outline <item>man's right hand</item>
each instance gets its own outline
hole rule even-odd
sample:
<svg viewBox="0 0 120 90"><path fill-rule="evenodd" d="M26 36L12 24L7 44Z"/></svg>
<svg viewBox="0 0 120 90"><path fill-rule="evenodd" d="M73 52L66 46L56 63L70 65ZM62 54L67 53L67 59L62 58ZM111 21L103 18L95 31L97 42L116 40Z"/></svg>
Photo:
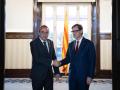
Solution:
<svg viewBox="0 0 120 90"><path fill-rule="evenodd" d="M54 60L52 64L53 66L58 67L59 67L61 63L59 62L61 61Z"/></svg>

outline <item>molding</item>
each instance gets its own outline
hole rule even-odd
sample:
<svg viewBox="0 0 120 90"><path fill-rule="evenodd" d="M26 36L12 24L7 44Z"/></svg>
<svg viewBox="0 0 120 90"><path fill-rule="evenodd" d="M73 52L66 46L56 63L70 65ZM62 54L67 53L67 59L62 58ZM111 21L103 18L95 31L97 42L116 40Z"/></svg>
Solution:
<svg viewBox="0 0 120 90"><path fill-rule="evenodd" d="M112 40L112 34L110 33L100 33L100 41L102 39L103 40L107 40L105 39L109 40Z"/></svg>
<svg viewBox="0 0 120 90"><path fill-rule="evenodd" d="M31 69L5 69L5 78L29 78L30 77L30 73ZM111 78L112 75L112 71L110 70L102 70L98 73L97 74L96 76L95 74L95 78L110 78L111 80L112 76ZM64 76L64 74L62 73L60 74Z"/></svg>
<svg viewBox="0 0 120 90"><path fill-rule="evenodd" d="M32 39L33 37L33 33L31 32L26 32L28 33L24 32L7 32L6 35L6 39Z"/></svg>
<svg viewBox="0 0 120 90"><path fill-rule="evenodd" d="M12 78L10 77L15 78L21 78L30 77L30 73L31 69L5 69L5 77L9 77Z"/></svg>
<svg viewBox="0 0 120 90"><path fill-rule="evenodd" d="M100 29L99 25L100 27L100 9L99 0L96 0L96 8L95 6L96 10L96 34L95 32L96 36L96 76L99 76L100 70L100 37L98 36Z"/></svg>
<svg viewBox="0 0 120 90"><path fill-rule="evenodd" d="M95 76L95 78L107 78L111 79L112 77L112 70L101 70L97 72Z"/></svg>
<svg viewBox="0 0 120 90"><path fill-rule="evenodd" d="M38 2L95 2L97 0L38 0Z"/></svg>

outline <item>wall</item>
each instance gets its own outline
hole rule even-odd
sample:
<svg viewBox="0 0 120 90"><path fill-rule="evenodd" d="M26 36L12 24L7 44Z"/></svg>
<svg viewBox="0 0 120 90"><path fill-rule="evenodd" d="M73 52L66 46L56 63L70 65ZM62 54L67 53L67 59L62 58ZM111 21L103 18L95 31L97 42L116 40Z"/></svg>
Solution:
<svg viewBox="0 0 120 90"><path fill-rule="evenodd" d="M112 34L112 0L100 0L100 32L101 36L103 33L106 37L107 35L108 34ZM112 35L108 38L110 39L106 38L108 39L100 39L100 69L105 70L112 70L112 41L111 39Z"/></svg>
<svg viewBox="0 0 120 90"><path fill-rule="evenodd" d="M32 33L33 31L33 0L6 0L6 5L5 9L6 13L6 19L5 23L6 22L5 26L7 34L8 33L14 32L21 33L19 32L25 33L29 33L27 32ZM31 68L31 56L29 44L31 40L30 38L28 39L23 38L25 39L20 38L16 39L15 40L15 36L14 39L9 39L8 37L5 41L5 69L27 69Z"/></svg>
<svg viewBox="0 0 120 90"><path fill-rule="evenodd" d="M33 0L6 0L6 22L5 20L6 24L5 26L7 34L9 32L15 32L32 33L33 29ZM27 38L29 39L23 38L25 39L18 38L20 39L12 38L13 39L7 38L5 42L6 42L5 49L5 68L8 69L30 69L31 67L31 55L30 51L29 44L32 38ZM100 0L100 32L103 33L111 33L111 11L112 13L111 6L111 1L113 0ZM107 69L105 70L110 70L112 66L111 65L111 50L110 50L112 45L111 45L111 40L107 40L107 44L105 40L101 40L100 42L101 52L100 50L101 55L100 59L101 65L100 69L101 68L102 70ZM110 44L111 46L107 48L105 47ZM56 0L56 2L61 2L58 0ZM79 1L80 2L85 1L83 0ZM101 53L104 52L106 53L106 54ZM46 0L41 1L43 2ZM77 2L77 1L78 0L74 1ZM86 0L87 3L88 0ZM40 0L38 0L39 1L40 3ZM48 2L47 0L45 1ZM107 54L108 53L109 51L109 54ZM105 59L105 63L104 61ZM104 49L105 48L107 49ZM105 50L107 51L104 51ZM108 57L110 58L107 58Z"/></svg>
<svg viewBox="0 0 120 90"><path fill-rule="evenodd" d="M6 32L32 32L33 30L33 0L6 0L6 8L5 6L6 10Z"/></svg>

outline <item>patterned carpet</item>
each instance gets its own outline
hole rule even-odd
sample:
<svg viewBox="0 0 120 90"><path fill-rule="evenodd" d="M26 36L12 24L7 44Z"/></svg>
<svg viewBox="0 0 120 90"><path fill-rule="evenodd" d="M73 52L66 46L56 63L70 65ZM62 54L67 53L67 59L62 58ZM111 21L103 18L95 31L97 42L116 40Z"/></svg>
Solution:
<svg viewBox="0 0 120 90"><path fill-rule="evenodd" d="M31 81L29 78L5 78L4 82L5 82L4 86L4 90L32 90ZM94 79L90 86L90 89L88 90L112 90L112 80L110 79ZM61 78L60 81L56 81L54 78L54 90L68 90L68 82L67 78Z"/></svg>

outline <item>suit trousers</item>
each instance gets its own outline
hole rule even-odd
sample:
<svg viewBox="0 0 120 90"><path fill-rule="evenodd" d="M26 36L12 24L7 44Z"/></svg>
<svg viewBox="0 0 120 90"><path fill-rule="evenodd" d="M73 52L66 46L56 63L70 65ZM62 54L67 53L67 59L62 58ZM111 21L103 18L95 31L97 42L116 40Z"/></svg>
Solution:
<svg viewBox="0 0 120 90"><path fill-rule="evenodd" d="M78 78L75 77L77 76L69 76L69 90L89 90L89 85L86 84L86 80L84 79L85 80L81 80Z"/></svg>
<svg viewBox="0 0 120 90"><path fill-rule="evenodd" d="M42 79L40 80L38 80L32 79L32 86L33 90L43 90L44 87L44 90L53 90L53 74L52 70L48 70L45 76L44 78L44 76L40 78Z"/></svg>

